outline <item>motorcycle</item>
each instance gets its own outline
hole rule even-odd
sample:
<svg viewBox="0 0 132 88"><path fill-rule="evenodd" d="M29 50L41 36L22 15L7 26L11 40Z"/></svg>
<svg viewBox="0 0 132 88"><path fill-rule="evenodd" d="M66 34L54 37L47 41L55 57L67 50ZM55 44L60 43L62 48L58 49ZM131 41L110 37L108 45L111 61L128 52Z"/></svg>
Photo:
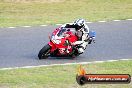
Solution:
<svg viewBox="0 0 132 88"><path fill-rule="evenodd" d="M74 31L68 28L69 29L60 27L58 28L56 28L51 35L50 37L49 35L50 42L46 45L39 51L38 58L41 59L45 59L49 57L49 56L54 57L59 57L61 56L68 57L66 56L71 57L75 57L80 55L77 50L77 47L78 49L79 45L73 45L74 42L78 40L78 38L75 34ZM95 32L91 31L90 32L89 34L90 36L88 40L90 42L94 41L95 36Z"/></svg>

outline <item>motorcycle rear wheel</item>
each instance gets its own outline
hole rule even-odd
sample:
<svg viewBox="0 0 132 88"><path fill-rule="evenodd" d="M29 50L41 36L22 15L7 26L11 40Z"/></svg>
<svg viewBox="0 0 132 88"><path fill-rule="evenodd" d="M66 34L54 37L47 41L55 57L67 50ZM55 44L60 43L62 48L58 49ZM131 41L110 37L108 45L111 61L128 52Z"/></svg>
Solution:
<svg viewBox="0 0 132 88"><path fill-rule="evenodd" d="M50 48L51 48L48 44L46 45L39 51L38 58L41 59L47 59L50 53Z"/></svg>

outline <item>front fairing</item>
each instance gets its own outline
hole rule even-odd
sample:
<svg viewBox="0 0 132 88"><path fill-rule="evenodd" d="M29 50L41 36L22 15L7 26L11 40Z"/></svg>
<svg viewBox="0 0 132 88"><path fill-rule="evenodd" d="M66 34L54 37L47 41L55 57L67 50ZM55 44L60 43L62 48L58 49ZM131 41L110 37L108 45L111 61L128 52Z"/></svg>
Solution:
<svg viewBox="0 0 132 88"><path fill-rule="evenodd" d="M66 41L68 40L70 42L75 42L77 39L78 38L69 31L68 32L70 36L66 36L67 32L67 30L63 29L65 30L60 29L56 29L52 34L50 38L50 40L49 45L52 46L51 51L53 51L57 49L59 50L58 54L66 54L72 52L72 50L71 46L66 45Z"/></svg>

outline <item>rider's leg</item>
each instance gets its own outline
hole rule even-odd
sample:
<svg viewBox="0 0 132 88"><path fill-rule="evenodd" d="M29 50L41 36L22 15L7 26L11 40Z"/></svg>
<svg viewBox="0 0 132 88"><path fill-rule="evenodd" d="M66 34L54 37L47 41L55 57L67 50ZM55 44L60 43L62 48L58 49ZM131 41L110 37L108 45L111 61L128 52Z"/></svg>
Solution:
<svg viewBox="0 0 132 88"><path fill-rule="evenodd" d="M79 46L78 51L79 54L82 54L86 48L88 44L88 42L85 42Z"/></svg>

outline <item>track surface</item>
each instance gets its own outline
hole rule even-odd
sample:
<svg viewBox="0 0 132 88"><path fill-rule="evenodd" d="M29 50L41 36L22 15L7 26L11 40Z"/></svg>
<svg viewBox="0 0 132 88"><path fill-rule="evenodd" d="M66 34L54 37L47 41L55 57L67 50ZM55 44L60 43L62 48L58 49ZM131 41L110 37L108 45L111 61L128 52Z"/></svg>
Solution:
<svg viewBox="0 0 132 88"><path fill-rule="evenodd" d="M48 43L49 39L48 38L48 34L52 33L52 32L57 26L35 27L26 28L22 27L12 29L6 28L0 28L0 68L14 67L29 66L45 65L54 64L70 63L75 62L85 62L96 61L112 59L131 59L132 57L132 21L122 21L116 22L110 21L112 22L108 22L102 23L97 22L90 24L88 24L90 29L96 31L97 35L96 39L96 43L88 46L85 52L80 56L74 59L60 58L49 58L45 60L38 60L38 58L37 56L39 51L44 45Z"/></svg>

